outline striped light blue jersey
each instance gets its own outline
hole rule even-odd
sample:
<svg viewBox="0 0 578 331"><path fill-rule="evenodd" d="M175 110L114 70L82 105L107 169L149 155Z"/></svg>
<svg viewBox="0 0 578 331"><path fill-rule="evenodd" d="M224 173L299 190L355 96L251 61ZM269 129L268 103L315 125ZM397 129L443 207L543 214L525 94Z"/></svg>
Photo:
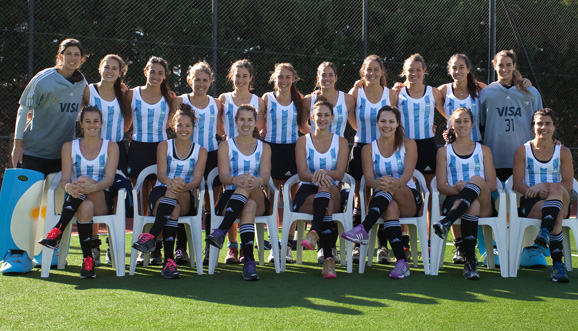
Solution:
<svg viewBox="0 0 578 331"><path fill-rule="evenodd" d="M447 179L448 185L453 187L460 180L467 182L474 176L479 176L485 179L485 173L483 157L482 145L476 142L476 144L473 152L469 157L465 158L459 156L454 152L452 143L446 146L446 163Z"/></svg>
<svg viewBox="0 0 578 331"><path fill-rule="evenodd" d="M560 155L561 145L555 145L554 152L550 160L543 162L537 159L534 155L532 149L531 142L529 141L524 144L525 150L525 165L524 184L530 187L534 186L540 183L557 183L561 182L561 177L560 168L561 164L560 159Z"/></svg>
<svg viewBox="0 0 578 331"><path fill-rule="evenodd" d="M140 87L133 90L133 96L131 104L133 128L132 140L140 142L149 143L159 142L167 139L166 126L170 110L168 105L164 97L161 97L160 101L152 105L147 103L142 100L141 91Z"/></svg>
<svg viewBox="0 0 578 331"><path fill-rule="evenodd" d="M194 142L205 148L209 152L217 150L218 144L216 139L218 108L214 98L208 95L209 102L206 108L201 109L191 104L188 93L181 96L183 103L191 106L194 110L197 121L196 128L193 132L191 139Z"/></svg>
<svg viewBox="0 0 578 331"><path fill-rule="evenodd" d="M344 133L347 123L348 112L347 107L345 101L345 93L339 90L338 95L338 99L333 109L334 120L330 124L329 131L343 137ZM318 95L314 93L311 96L311 104L310 108L313 112L313 106L316 101ZM311 132L315 132L315 124L312 120L311 125Z"/></svg>
<svg viewBox="0 0 578 331"><path fill-rule="evenodd" d="M263 152L263 142L257 139L254 151L249 155L243 154L238 148L234 138L229 138L227 139L229 150L228 154L229 160L229 175L233 177L248 173L255 177L260 177L260 166L261 156ZM232 190L236 189L237 185L227 185L225 190Z"/></svg>
<svg viewBox="0 0 578 331"><path fill-rule="evenodd" d="M233 92L225 93L224 116L223 118L225 134L229 137L236 137L238 134L238 129L235 124L235 116L237 112L238 108L234 101L232 96ZM259 99L257 95L251 93L251 99L249 103L251 105L258 111L259 109Z"/></svg>
<svg viewBox="0 0 578 331"><path fill-rule="evenodd" d="M403 145L391 155L388 157L383 156L380 151L378 145L377 140L374 140L371 145L372 151L372 158L375 180L388 175L399 180L404 173L406 149L405 151L405 145ZM412 179L406 185L414 190L417 187Z"/></svg>
<svg viewBox="0 0 578 331"><path fill-rule="evenodd" d="M340 138L337 134L333 134L332 141L330 146L328 150L324 153L320 153L315 147L311 138L311 134L306 134L306 158L307 166L309 170L312 174L319 170L327 170L331 171L336 169L337 165L337 161L339 152L339 138ZM338 183L338 181L334 181L334 185ZM317 184L311 183L306 183L309 184L315 185Z"/></svg>
<svg viewBox="0 0 578 331"><path fill-rule="evenodd" d="M398 101L398 108L401 113L401 119L406 132L406 136L409 138L418 140L423 139L428 139L434 137L433 130L435 107L435 102L431 86L425 86L425 93L420 99L415 99L410 96L406 86L400 91Z"/></svg>
<svg viewBox="0 0 578 331"><path fill-rule="evenodd" d="M358 130L353 141L361 143L369 143L378 138L377 119L377 112L384 106L391 105L389 98L389 90L387 87L383 87L383 92L380 101L374 104L370 102L367 98L363 88L359 88L358 90L356 106L356 121Z"/></svg>
<svg viewBox="0 0 578 331"><path fill-rule="evenodd" d="M267 109L266 124L267 132L264 140L271 143L282 144L292 144L297 142L299 127L297 119L297 109L292 101L288 106L284 106L278 103L274 92L267 92Z"/></svg>
<svg viewBox="0 0 578 331"><path fill-rule="evenodd" d="M100 134L101 138L119 143L124 137L124 120L120 106L116 97L113 101L105 101L100 95L94 83L89 85L90 98L88 106L96 106L102 113L102 126Z"/></svg>
<svg viewBox="0 0 578 331"><path fill-rule="evenodd" d="M480 102L479 97L474 98L470 95L467 96L466 99L458 99L453 92L453 83L446 83L446 93L444 105L444 110L448 120L453 111L458 108L462 107L470 109L472 113L474 125L471 132L471 137L472 141L478 142L482 140L480 129L480 121L479 116Z"/></svg>
<svg viewBox="0 0 578 331"><path fill-rule="evenodd" d="M167 140L167 153L166 157L167 161L167 169L166 173L167 177L172 178L178 177L182 179L187 183L190 183L193 178L193 174L198 158L199 151L202 147L197 144L193 143L186 156L181 158L177 155L173 138L169 140ZM166 186L157 180L156 186Z"/></svg>
<svg viewBox="0 0 578 331"><path fill-rule="evenodd" d="M104 179L105 175L106 166L108 158L108 145L109 141L105 139L102 139L102 145L97 157L91 160L86 159L83 155L80 146L81 139L77 139L72 141L71 157L73 162L72 167L72 180L76 180L79 176L86 176L98 182L102 181Z"/></svg>

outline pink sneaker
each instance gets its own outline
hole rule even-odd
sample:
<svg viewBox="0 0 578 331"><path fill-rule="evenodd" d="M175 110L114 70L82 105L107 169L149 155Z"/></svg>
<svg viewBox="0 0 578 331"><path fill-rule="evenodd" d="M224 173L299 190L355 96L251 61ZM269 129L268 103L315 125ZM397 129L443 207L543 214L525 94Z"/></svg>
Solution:
<svg viewBox="0 0 578 331"><path fill-rule="evenodd" d="M399 259L401 260L398 260L394 268L391 272L389 276L392 279L403 279L410 276L410 269L409 264L403 259Z"/></svg>
<svg viewBox="0 0 578 331"><path fill-rule="evenodd" d="M305 249L310 250L314 250L319 239L319 235L314 230L310 230L306 235L301 244Z"/></svg>

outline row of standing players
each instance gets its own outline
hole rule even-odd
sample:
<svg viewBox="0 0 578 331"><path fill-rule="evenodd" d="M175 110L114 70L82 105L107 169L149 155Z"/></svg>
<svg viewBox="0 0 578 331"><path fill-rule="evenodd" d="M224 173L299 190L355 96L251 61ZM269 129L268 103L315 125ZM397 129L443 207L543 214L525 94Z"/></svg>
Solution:
<svg viewBox="0 0 578 331"><path fill-rule="evenodd" d="M401 111L401 120L409 138L415 139L418 152L417 169L431 179L435 171L435 143L433 139L433 106L445 117L458 107L471 108L473 115L472 139L480 141L479 126L485 123L486 141L496 156L498 172L502 180L507 178L512 167L510 157L515 149L529 139L530 132L527 128L534 110L541 108L541 98L534 88L524 86L516 67L516 57L512 51L501 51L495 57L494 64L498 74L498 81L485 87L471 76L469 61L465 55L456 54L449 60L448 69L454 81L437 89L423 84L426 67L422 57L415 53L404 62L405 85L397 93L387 88L385 68L379 57L374 55L366 58L360 71L361 79L348 94L335 90L336 66L326 61L318 67L318 91L302 98L296 88L297 73L289 63L277 64L270 80L275 83L275 91L266 94L261 99L250 93L253 72L250 62L241 59L232 65L229 76L235 88L234 92L223 94L217 100L208 96L207 91L212 80L212 73L206 63L198 63L189 70L188 80L193 92L176 98L170 90L167 80L168 65L163 59L152 56L144 70L147 81L146 85L127 91L121 80L127 67L119 56L109 55L100 62L101 82L87 87L78 69L85 55L79 42L69 38L60 45L55 68L46 69L34 77L23 94L17 122L13 155L14 163L26 167L51 172L57 171L60 154L52 134L66 122L62 117L81 107L72 99L81 89L85 104L93 104L103 110L105 131L120 132L113 141L120 141L124 131L133 126L132 141L126 159L132 160L130 176L134 178L145 167L156 162L156 150L159 142L167 139L165 128L171 107L176 108L182 103L189 103L195 111L199 124L192 140L208 149L207 171L217 165L217 143L214 134L234 136L234 113L240 104L253 104L259 111L257 125L272 151L272 177L278 186L287 175L297 173L295 161L291 161L298 135L297 128L304 133L311 131L308 122L308 114L315 99L320 95L335 105L330 131L342 136L345 128L345 117L357 132L349 168L352 175L358 180L361 176L361 152L363 145L377 138L376 112L384 105L397 104ZM70 140L72 135L65 130L57 130L66 136L63 141ZM120 167L124 168L122 147L120 153ZM509 151L504 141L513 143ZM26 121L30 112L34 114L30 121ZM53 169L46 167L54 161Z"/></svg>

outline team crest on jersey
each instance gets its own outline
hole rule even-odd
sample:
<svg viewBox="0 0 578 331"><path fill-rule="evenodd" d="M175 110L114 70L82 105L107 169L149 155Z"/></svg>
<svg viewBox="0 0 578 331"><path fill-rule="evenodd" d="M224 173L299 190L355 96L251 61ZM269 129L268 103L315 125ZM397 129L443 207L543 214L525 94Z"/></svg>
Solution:
<svg viewBox="0 0 578 331"><path fill-rule="evenodd" d="M524 100L524 106L527 107L529 105L530 101L528 100Z"/></svg>

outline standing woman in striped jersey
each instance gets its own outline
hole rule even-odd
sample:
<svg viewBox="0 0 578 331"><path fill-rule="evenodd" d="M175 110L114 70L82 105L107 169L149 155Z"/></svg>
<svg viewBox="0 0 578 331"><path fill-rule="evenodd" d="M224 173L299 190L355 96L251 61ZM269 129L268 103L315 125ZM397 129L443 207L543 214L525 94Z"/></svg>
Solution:
<svg viewBox="0 0 578 331"><path fill-rule="evenodd" d="M164 278L171 279L180 277L174 257L175 240L177 235L178 221L179 216L189 215L193 196L191 191L198 187L202 180L207 156L207 150L190 140L194 130L196 118L194 113L189 105L181 104L172 117L170 125L176 134L176 138L160 142L157 149L157 183L150 195L149 203L152 210L152 215L156 216L153 226L148 233L143 233L133 245L135 249L145 253L152 251L156 248L156 239L162 230L163 234L164 254L165 261L161 273Z"/></svg>
<svg viewBox="0 0 578 331"><path fill-rule="evenodd" d="M224 93L219 96L219 101L224 105L219 113L219 117L223 122L225 135L223 141L228 137L236 137L238 134L238 129L235 125L235 116L240 105L247 104L251 105L256 109L261 109L265 108L263 100L251 92L253 88L253 83L254 71L252 63L246 59L241 59L233 63L230 68L227 78L233 83L234 89L232 92ZM228 251L225 263L239 263L238 253L239 253L237 241L237 227L234 223L228 233Z"/></svg>
<svg viewBox="0 0 578 331"><path fill-rule="evenodd" d="M95 107L85 107L80 114L80 125L84 134L82 138L66 143L62 146L62 176L60 185L68 195L64 203L59 222L40 240L39 244L52 249L58 247L63 232L75 215L78 219L77 225L80 244L83 256L82 268L80 274L80 278L95 278L94 262L91 243L93 216L111 214L114 205L113 198L108 191L114 180L118 161L118 145L101 137L99 132L102 126L102 115L99 109Z"/></svg>
<svg viewBox="0 0 578 331"><path fill-rule="evenodd" d="M573 181L573 160L570 150L555 140L555 132L557 121L553 111L546 107L535 112L532 121L532 130L535 137L517 149L514 156L513 171L513 188L524 196L520 199L520 212L524 217L541 219L540 231L534 243L550 249L553 265L551 277L552 281L568 283L568 278L565 266L562 261L563 253L562 219L568 217L569 209L569 193L572 189ZM567 255L565 259L571 259Z"/></svg>
<svg viewBox="0 0 578 331"><path fill-rule="evenodd" d="M191 138L193 142L198 144L208 151L204 175L206 179L211 170L218 167L218 143L215 135L221 136L224 134L222 118L218 115L222 110L222 105L219 100L209 95L208 92L214 79L212 70L209 64L205 60L195 64L188 70L187 81L192 90L191 93L181 95L175 99L174 107L178 107L181 104L187 104L191 106L197 118L198 126L198 130L194 131ZM204 196L205 220L205 228L206 234L209 234L211 229L209 208L214 208L210 205L208 192ZM176 249L186 253L186 234L183 228L179 233L179 239ZM205 263L208 263L208 248L206 246ZM214 187L219 187L221 184L218 180L213 183ZM215 193L219 191L214 189Z"/></svg>
<svg viewBox="0 0 578 331"><path fill-rule="evenodd" d="M258 129L264 139L270 146L272 155L271 160L271 176L277 188L291 176L297 174L297 168L295 158L295 147L300 131L305 134L309 133L308 115L303 106L303 99L295 84L300 79L294 67L289 63L276 63L274 72L270 76L269 83L274 83L274 92L265 93L263 97L265 108L259 109ZM292 255L289 245L286 255L287 262L292 262Z"/></svg>
<svg viewBox="0 0 578 331"><path fill-rule="evenodd" d="M479 279L475 249L477 243L478 223L479 217L490 217L495 211L492 204L491 191L496 190L496 177L492 153L489 148L471 140L471 131L474 125L473 116L470 110L466 108L457 108L449 118L448 144L437 151L437 159L436 178L439 192L447 196L443 203L442 211L446 217L432 226L437 235L445 240L450 227L457 219L461 218L462 249L465 259L463 275L467 279L475 280Z"/></svg>

